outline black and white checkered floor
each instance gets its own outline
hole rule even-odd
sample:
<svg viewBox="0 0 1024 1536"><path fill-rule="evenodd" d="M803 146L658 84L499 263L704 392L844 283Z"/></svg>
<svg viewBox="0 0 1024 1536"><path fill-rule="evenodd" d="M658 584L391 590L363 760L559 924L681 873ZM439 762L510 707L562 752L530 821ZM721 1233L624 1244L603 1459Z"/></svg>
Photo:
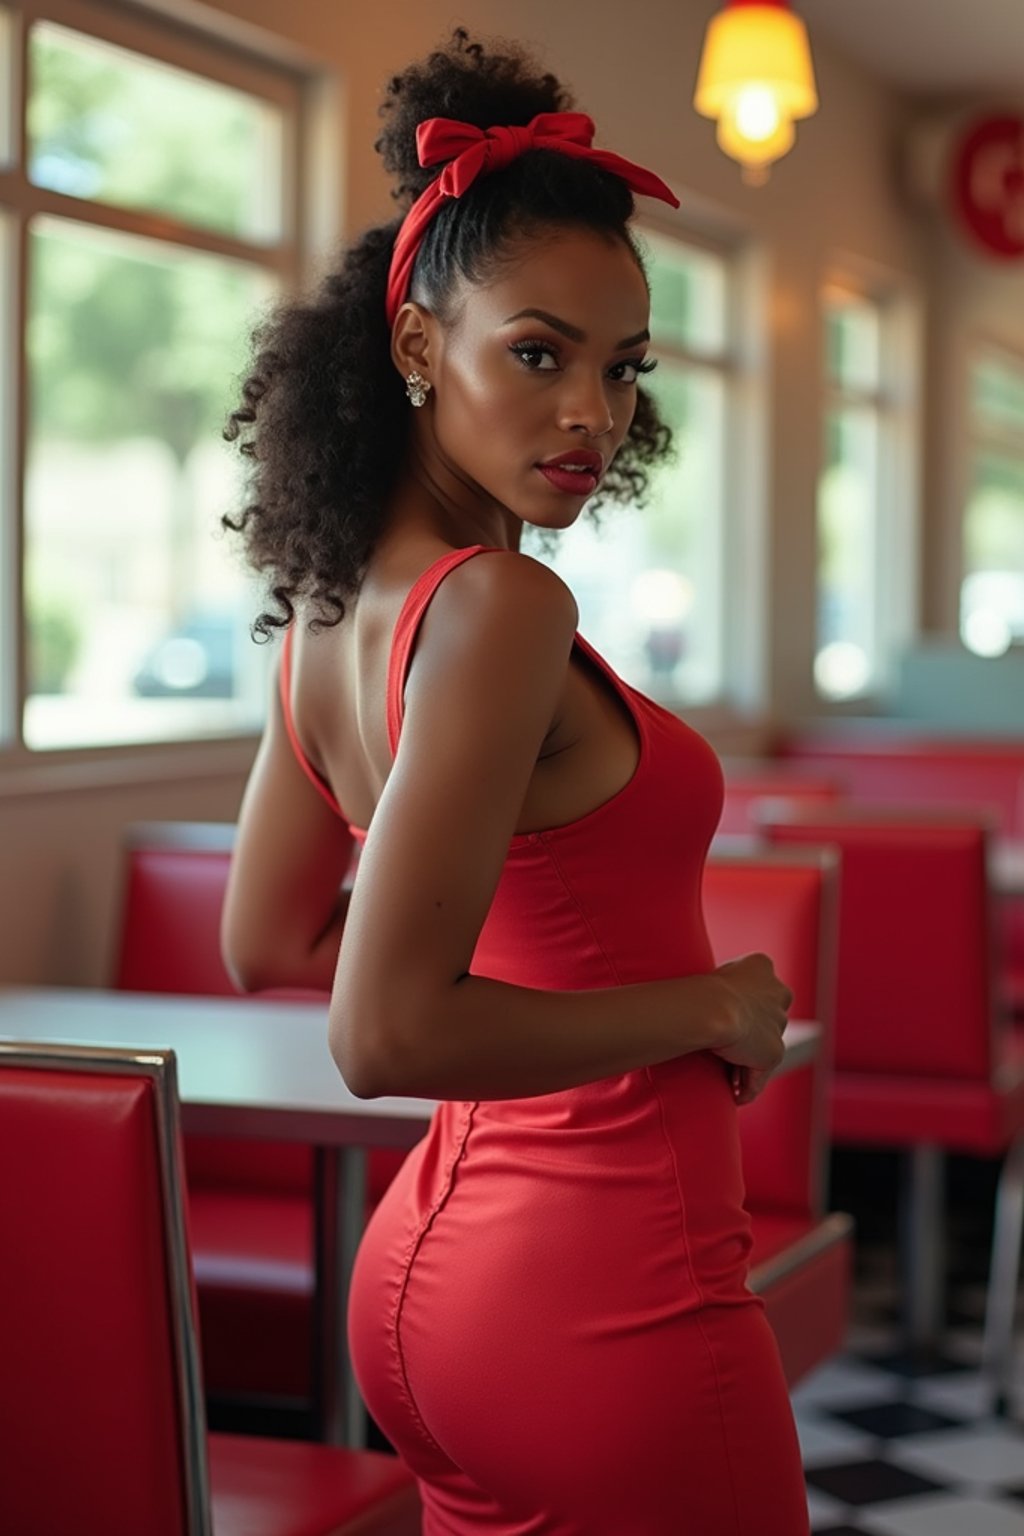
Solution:
<svg viewBox="0 0 1024 1536"><path fill-rule="evenodd" d="M988 1189L969 1186L951 1216L951 1266L947 1327L938 1358L914 1364L899 1353L898 1305L899 1281L891 1230L871 1231L872 1215L856 1197L860 1190L842 1191L835 1205L857 1206L859 1231L853 1316L847 1351L804 1379L792 1393L804 1461L812 1529L816 1536L1024 1536L1024 1292L1018 1312L1014 1377L1008 1418L994 1418L979 1370L989 1218Z"/></svg>
<svg viewBox="0 0 1024 1536"><path fill-rule="evenodd" d="M891 1332L858 1326L852 1331L849 1351L805 1379L792 1394L806 1473L812 1530L820 1536L1024 1536L1024 1367L1017 1368L1011 1417L997 1420L990 1414L977 1368L980 1334L972 1329L951 1331L944 1342L944 1357L924 1374L909 1376L891 1350Z"/></svg>

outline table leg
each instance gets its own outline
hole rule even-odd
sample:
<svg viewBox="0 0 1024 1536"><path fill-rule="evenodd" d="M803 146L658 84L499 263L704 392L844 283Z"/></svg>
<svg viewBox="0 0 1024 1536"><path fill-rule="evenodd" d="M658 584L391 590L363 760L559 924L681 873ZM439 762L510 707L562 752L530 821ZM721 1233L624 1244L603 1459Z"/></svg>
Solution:
<svg viewBox="0 0 1024 1536"><path fill-rule="evenodd" d="M925 1355L938 1350L943 1330L946 1271L945 1156L942 1148L931 1145L917 1145L904 1152L904 1184L902 1194L902 1228L903 1266L906 1285L905 1310L909 1346L913 1352Z"/></svg>
<svg viewBox="0 0 1024 1536"><path fill-rule="evenodd" d="M316 1158L316 1285L314 1343L314 1378L321 1435L325 1441L355 1449L365 1448L367 1436L366 1411L355 1380L348 1349L346 1322L349 1287L355 1256L364 1226L367 1194L367 1153L362 1147L318 1148Z"/></svg>
<svg viewBox="0 0 1024 1536"><path fill-rule="evenodd" d="M1024 1228L1024 1135L1012 1144L1005 1160L997 1188L992 1250L986 1304L983 1356L983 1371L991 1387L995 1413L1004 1417L1008 1415L1014 1356L1014 1320L1022 1256L1022 1232Z"/></svg>

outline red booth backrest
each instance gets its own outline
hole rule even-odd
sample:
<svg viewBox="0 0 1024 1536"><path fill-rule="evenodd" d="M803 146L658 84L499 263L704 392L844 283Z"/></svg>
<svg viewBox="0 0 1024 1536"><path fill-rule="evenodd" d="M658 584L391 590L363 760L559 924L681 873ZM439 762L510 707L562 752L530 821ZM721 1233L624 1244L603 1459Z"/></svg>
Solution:
<svg viewBox="0 0 1024 1536"><path fill-rule="evenodd" d="M776 970L794 993L793 1018L820 1019L822 1010L833 1006L830 990L834 977L828 973L835 962L828 943L834 947L834 937L825 930L830 916L826 910L825 874L817 863L795 862L752 854L747 858L715 856L714 851L706 864L703 887L704 914L717 963L759 950L772 957Z"/></svg>
<svg viewBox="0 0 1024 1536"><path fill-rule="evenodd" d="M788 861L784 853L716 856L714 850L705 868L703 892L705 919L717 963L759 950L772 957L777 972L795 993L791 1017L821 1022L826 1034L815 1071L799 1071L774 1080L754 1103L739 1110L739 1123L748 1205L815 1215L821 1212L826 1154L822 1075L827 1068L835 975L835 863L829 860L811 861L800 855Z"/></svg>
<svg viewBox="0 0 1024 1536"><path fill-rule="evenodd" d="M1006 835L1024 836L1024 746L1009 743L967 744L946 739L887 735L859 740L824 734L793 738L783 746L783 760L810 773L834 777L850 797L868 803L905 801L912 804L972 807L993 817L998 830Z"/></svg>
<svg viewBox="0 0 1024 1536"><path fill-rule="evenodd" d="M137 846L129 849L120 951L115 984L121 990L202 995L238 995L221 959L219 934L221 913L231 857L229 850Z"/></svg>
<svg viewBox="0 0 1024 1536"><path fill-rule="evenodd" d="M990 1080L993 1058L991 983L992 948L986 874L986 828L976 823L921 818L909 821L851 811L842 815L802 815L791 822L772 822L765 829L773 841L837 846L841 853L838 960L834 1060L837 1072Z"/></svg>
<svg viewBox="0 0 1024 1536"><path fill-rule="evenodd" d="M152 1194L160 1186L154 1084L132 1077L6 1066L0 1061L0 1238L0 1463L0 1528L12 1536L52 1536L59 1532L100 1532L108 1536L181 1536L186 1527L182 1493L182 1454L161 1207Z"/></svg>

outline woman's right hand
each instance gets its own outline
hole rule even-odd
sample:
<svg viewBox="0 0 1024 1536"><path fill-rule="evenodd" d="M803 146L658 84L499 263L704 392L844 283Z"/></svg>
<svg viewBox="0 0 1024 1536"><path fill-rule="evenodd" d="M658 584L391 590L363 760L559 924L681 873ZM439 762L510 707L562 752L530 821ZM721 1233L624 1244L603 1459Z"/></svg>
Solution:
<svg viewBox="0 0 1024 1536"><path fill-rule="evenodd" d="M793 1001L793 992L777 977L771 958L759 952L727 962L716 969L714 976L727 988L732 1024L727 1042L714 1048L713 1052L735 1066L750 1069L759 1074L770 1074L781 1062L784 1052L782 1036L787 1022L787 1012Z"/></svg>

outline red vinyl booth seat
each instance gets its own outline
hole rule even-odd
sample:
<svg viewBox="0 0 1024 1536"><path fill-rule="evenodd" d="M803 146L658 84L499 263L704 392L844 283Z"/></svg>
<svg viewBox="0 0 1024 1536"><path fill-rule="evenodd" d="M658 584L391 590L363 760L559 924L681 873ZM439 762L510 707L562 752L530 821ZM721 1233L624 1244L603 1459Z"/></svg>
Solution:
<svg viewBox="0 0 1024 1536"><path fill-rule="evenodd" d="M792 735L780 743L778 753L781 765L810 774L827 776L841 786L847 796L861 803L886 805L900 802L938 808L959 805L993 817L998 833L1024 835L1024 745L997 741L971 740L884 729L814 730Z"/></svg>
<svg viewBox="0 0 1024 1536"><path fill-rule="evenodd" d="M0 1379L0 1529L14 1536L50 1536L73 1532L120 1536L411 1536L420 1531L419 1501L410 1473L392 1456L206 1433L190 1274L173 1052L144 1053L0 1042L0 1164L18 1175L0 1181L2 1375Z"/></svg>
<svg viewBox="0 0 1024 1536"><path fill-rule="evenodd" d="M1020 1036L999 1009L992 967L991 915L987 879L987 828L980 821L895 808L849 807L822 812L797 811L764 827L774 843L839 847L842 861L832 1104L833 1135L844 1137L844 1125L835 1117L843 1098L873 1082L899 1090L904 1109L918 1102L933 1115L931 1126L941 1144L994 1154L1005 1147L1004 1132L1018 1124ZM890 1117L869 1139L903 1144L919 1139L914 1131ZM952 1121L947 1117L953 1104L961 1106Z"/></svg>
<svg viewBox="0 0 1024 1536"><path fill-rule="evenodd" d="M902 803L919 806L960 807L991 818L996 837L1024 839L1024 744L995 740L953 738L896 730L889 724L883 728L817 729L791 735L779 744L780 771L831 776L852 800L863 805ZM1024 1015L1024 900L1003 900L998 927L1001 993L1014 1012Z"/></svg>
<svg viewBox="0 0 1024 1536"><path fill-rule="evenodd" d="M187 1136L184 1141L206 1386L213 1397L309 1401L312 1395L313 1303L313 1155L309 1148L277 1142ZM198 995L238 996L221 959L219 931L235 829L231 824L153 823L129 828L120 946L115 985L122 990ZM403 1161L404 1152L374 1148L368 1155L368 1210L373 1210ZM305 994L275 992L277 998Z"/></svg>
<svg viewBox="0 0 1024 1536"><path fill-rule="evenodd" d="M852 1252L850 1219L841 1213L823 1214L826 1159L824 1094L834 993L837 865L833 855L713 849L704 873L703 902L707 926L718 963L755 951L767 952L794 995L793 1017L821 1022L824 1040L815 1059L792 1071L781 1070L754 1103L738 1110L747 1204L752 1223L751 1289L763 1296L790 1386L843 1346L849 1310Z"/></svg>
<svg viewBox="0 0 1024 1536"><path fill-rule="evenodd" d="M805 808L764 826L775 844L833 846L842 854L834 1056L830 1098L831 1135L835 1142L909 1149L914 1183L904 1231L917 1233L905 1254L912 1342L932 1346L940 1326L941 1300L936 1284L943 1250L942 1155L952 1151L1003 1159L988 1298L986 1360L998 1405L1005 1405L1012 1346L1013 1312L1021 1245L1021 1203L1024 1198L1024 1032L998 1004L988 882L988 827L980 820L913 809L849 806L816 813Z"/></svg>

